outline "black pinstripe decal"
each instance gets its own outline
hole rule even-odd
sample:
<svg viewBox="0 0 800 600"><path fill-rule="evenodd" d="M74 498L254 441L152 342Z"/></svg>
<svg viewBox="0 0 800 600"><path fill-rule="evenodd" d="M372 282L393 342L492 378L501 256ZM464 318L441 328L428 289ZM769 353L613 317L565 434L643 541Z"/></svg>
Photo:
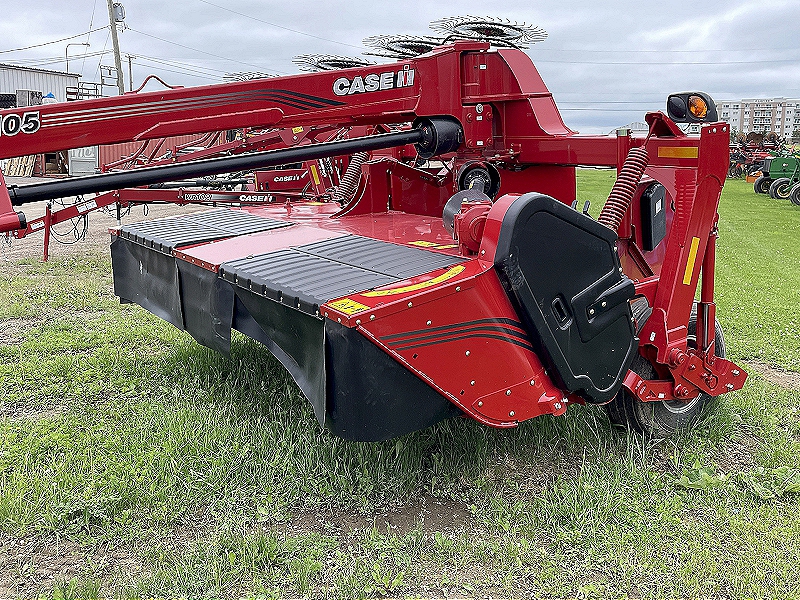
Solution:
<svg viewBox="0 0 800 600"><path fill-rule="evenodd" d="M535 350L531 344L518 339L505 336L480 333L470 333L472 334L449 338L436 340L423 343L395 347L393 350L400 351L440 344L443 343L468 339L482 338L493 339L513 344L529 351L534 352Z"/></svg>
<svg viewBox="0 0 800 600"><path fill-rule="evenodd" d="M503 318L489 318L487 319L473 320L445 326L432 327L424 329L389 335L380 339L387 340L414 336L421 334L427 334L433 332L452 330L469 326L482 325L488 325L503 324L518 328L524 332L525 329L522 323L511 319Z"/></svg>

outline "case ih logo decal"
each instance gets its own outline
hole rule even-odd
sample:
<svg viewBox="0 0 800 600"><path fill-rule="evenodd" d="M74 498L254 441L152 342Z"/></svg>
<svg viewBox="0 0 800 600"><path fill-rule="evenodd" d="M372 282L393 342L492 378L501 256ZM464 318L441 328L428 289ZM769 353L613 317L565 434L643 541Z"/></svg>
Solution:
<svg viewBox="0 0 800 600"><path fill-rule="evenodd" d="M412 86L414 82L414 77L415 71L407 65L401 70L396 72L392 71L380 73L372 73L363 77L359 75L351 80L346 77L342 77L335 80L333 84L333 92L338 96L350 95L360 93L372 92Z"/></svg>
<svg viewBox="0 0 800 600"><path fill-rule="evenodd" d="M40 114L37 110L34 112L26 112L21 115L15 114L8 114L0 117L0 135L9 136L13 136L21 132L27 134L32 134L38 131L41 125Z"/></svg>

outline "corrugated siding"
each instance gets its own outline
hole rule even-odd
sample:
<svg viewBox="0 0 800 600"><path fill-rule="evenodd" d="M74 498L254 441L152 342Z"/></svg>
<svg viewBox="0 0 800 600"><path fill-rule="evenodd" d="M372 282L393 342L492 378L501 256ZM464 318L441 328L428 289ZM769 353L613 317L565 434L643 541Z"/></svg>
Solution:
<svg viewBox="0 0 800 600"><path fill-rule="evenodd" d="M133 154L140 148L143 142L127 142L125 143L99 146L99 165L106 165ZM169 150L171 153L176 146L202 138L202 134L192 134L194 135L175 136L168 138L157 152L156 158L165 155ZM157 140L152 140L142 156L148 156L157 145Z"/></svg>
<svg viewBox="0 0 800 600"><path fill-rule="evenodd" d="M66 88L77 86L78 82L78 76L62 75L51 73L0 67L0 93L14 93L18 90L35 90L40 91L45 95L51 91L59 102L66 101Z"/></svg>

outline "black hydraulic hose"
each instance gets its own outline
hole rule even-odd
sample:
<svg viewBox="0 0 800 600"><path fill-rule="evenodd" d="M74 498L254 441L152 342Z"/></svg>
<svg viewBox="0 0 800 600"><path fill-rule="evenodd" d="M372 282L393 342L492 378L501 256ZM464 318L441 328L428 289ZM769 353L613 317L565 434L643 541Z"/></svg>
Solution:
<svg viewBox="0 0 800 600"><path fill-rule="evenodd" d="M394 132L347 140L327 142L286 149L280 149L238 156L209 159L163 166L142 168L123 172L101 174L65 180L9 187L9 193L14 206L38 201L78 195L173 181L178 179L212 175L274 166L360 152L414 144L419 144L424 147L430 145L431 131L439 128L440 121L432 119L423 127L404 131ZM434 137L433 145L439 147Z"/></svg>

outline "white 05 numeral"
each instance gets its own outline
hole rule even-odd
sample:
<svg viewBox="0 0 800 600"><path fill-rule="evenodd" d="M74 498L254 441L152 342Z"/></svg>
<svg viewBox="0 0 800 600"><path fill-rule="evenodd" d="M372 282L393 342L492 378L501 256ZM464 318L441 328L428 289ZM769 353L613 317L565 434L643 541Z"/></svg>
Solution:
<svg viewBox="0 0 800 600"><path fill-rule="evenodd" d="M9 136L13 136L20 132L27 134L31 134L37 132L41 127L40 113L37 111L33 112L26 112L21 115L13 114L9 114L5 115L0 118L0 135Z"/></svg>

